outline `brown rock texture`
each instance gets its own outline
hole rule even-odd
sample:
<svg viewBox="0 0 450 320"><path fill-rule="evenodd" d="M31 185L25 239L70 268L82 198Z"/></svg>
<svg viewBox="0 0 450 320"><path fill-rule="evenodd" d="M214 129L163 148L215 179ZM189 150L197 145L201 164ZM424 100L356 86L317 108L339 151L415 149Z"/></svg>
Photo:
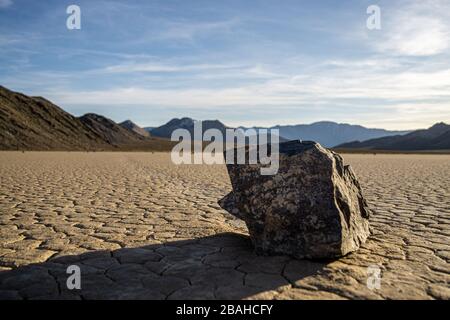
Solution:
<svg viewBox="0 0 450 320"><path fill-rule="evenodd" d="M233 189L234 190L219 202L222 207L237 217L245 221L257 253L267 255L284 254L299 258L333 258L343 256L357 249L369 236L369 210L356 177L349 165L344 165L342 157L314 142L291 141L279 144L279 171L274 175L260 175L261 164L228 164L227 167Z"/></svg>

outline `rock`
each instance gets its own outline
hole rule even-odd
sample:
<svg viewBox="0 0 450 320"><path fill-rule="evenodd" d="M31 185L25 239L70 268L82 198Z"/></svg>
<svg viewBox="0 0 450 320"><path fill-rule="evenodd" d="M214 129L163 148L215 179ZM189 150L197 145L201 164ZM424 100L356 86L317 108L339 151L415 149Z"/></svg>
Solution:
<svg viewBox="0 0 450 320"><path fill-rule="evenodd" d="M333 258L343 256L350 252L357 250L369 235L369 210L356 177L350 167L343 164L343 160L340 155L314 142L289 141L279 144L279 169L276 175L260 175L261 164L226 164L232 185L233 191L219 201L219 205L230 213L246 222L256 253L265 255L286 254L300 259L307 258Z"/></svg>

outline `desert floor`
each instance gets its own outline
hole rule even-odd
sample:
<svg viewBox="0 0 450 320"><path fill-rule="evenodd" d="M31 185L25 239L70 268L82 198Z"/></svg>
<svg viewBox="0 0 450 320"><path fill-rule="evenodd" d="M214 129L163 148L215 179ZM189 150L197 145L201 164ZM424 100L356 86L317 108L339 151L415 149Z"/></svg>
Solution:
<svg viewBox="0 0 450 320"><path fill-rule="evenodd" d="M370 219L372 236L360 250L336 261L299 261L284 257L259 257L254 255L245 225L228 214L217 205L217 200L231 190L225 166L192 165L176 166L170 162L169 154L158 153L0 152L0 298L139 299L233 299L250 298L277 299L405 299L450 299L450 155L344 155L345 161L351 164L361 181L365 194L374 213ZM81 290L68 290L66 285L68 265L81 266ZM380 288L368 289L367 282L374 284L373 265L379 265L381 273Z"/></svg>

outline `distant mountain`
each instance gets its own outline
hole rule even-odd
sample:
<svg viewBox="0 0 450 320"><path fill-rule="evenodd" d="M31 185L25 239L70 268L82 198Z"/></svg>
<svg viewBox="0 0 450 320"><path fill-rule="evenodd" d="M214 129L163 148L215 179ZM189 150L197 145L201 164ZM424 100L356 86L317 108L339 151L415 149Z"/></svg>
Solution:
<svg viewBox="0 0 450 320"><path fill-rule="evenodd" d="M358 140L360 141L379 137L405 134L411 131L390 131L382 129L376 129L368 128L358 125L344 124L326 121L309 124L289 125L280 125L269 128L272 129L280 129L280 136L290 140L300 139L301 140L310 140L315 141L326 147L332 147L346 142Z"/></svg>
<svg viewBox="0 0 450 320"><path fill-rule="evenodd" d="M405 151L430 150L450 150L450 125L441 122L434 125L428 129L421 130L417 130L405 135L400 135L375 139L371 139L363 142L357 141L342 144L336 147L342 149L358 149L381 150L401 150Z"/></svg>
<svg viewBox="0 0 450 320"><path fill-rule="evenodd" d="M174 143L164 140L144 137L117 124L113 121L102 116L94 114L87 114L78 118L66 112L51 102L41 97L30 97L20 93L14 92L0 86L0 150L135 150L170 150Z"/></svg>
<svg viewBox="0 0 450 320"><path fill-rule="evenodd" d="M390 131L382 129L372 129L357 125L341 124L323 121L310 124L289 125L283 126L280 125L268 128L260 127L238 127L241 129L254 129L257 131L260 129L278 129L280 134L280 141L297 140L309 140L316 141L326 147L331 147L345 142L357 140L364 140L368 139L409 133L411 131ZM176 118L171 120L167 123L159 127L149 130L153 136L170 138L173 131L180 128L188 130L193 137L194 120L186 117L180 119ZM212 128L216 128L224 134L228 127L218 120L207 120L202 122L203 131Z"/></svg>
<svg viewBox="0 0 450 320"><path fill-rule="evenodd" d="M145 129L140 127L130 120L126 120L118 124L123 127L145 137L149 137L150 135L149 131L145 130Z"/></svg>
<svg viewBox="0 0 450 320"><path fill-rule="evenodd" d="M173 131L177 129L185 129L189 131L193 139L194 135L194 128L195 120L185 117L180 119L176 118L173 119L161 126L153 129L150 131L152 136L166 138L170 139ZM203 120L202 123L202 128L203 132L209 129L218 129L224 136L228 127L218 120Z"/></svg>
<svg viewBox="0 0 450 320"><path fill-rule="evenodd" d="M185 117L180 119L174 118L164 125L150 130L151 135L170 139L173 131L177 129L187 129L194 140L194 125L196 120L189 118ZM236 129L227 126L218 120L202 120L202 133L209 129L216 129L220 131L225 139L227 138L226 133L226 129ZM288 141L282 137L279 137L279 142ZM270 137L267 137L268 141L270 141ZM231 142L233 140L227 139ZM247 138L247 144L249 141Z"/></svg>
<svg viewBox="0 0 450 320"><path fill-rule="evenodd" d="M0 86L0 149L5 150L158 150L170 150L175 143L161 138L170 138L173 131L179 128L187 129L193 138L195 120L189 118L173 119L160 127L144 130L129 120L122 122L120 125L100 115L92 114L87 114L81 117L74 117L43 97L30 97L20 93L14 92ZM438 124L427 130L420 130L404 135L408 131L389 131L381 129L370 129L356 125L340 124L332 122L318 122L308 125L275 126L271 128L280 129L280 141L297 139L317 141L328 148L337 145L352 148L377 148L407 150L405 148L416 150L436 148L449 150L447 125L443 123ZM203 131L214 128L225 134L228 127L218 120L207 120L202 122ZM151 137L148 137L146 131L151 131ZM350 144L345 142L359 140Z"/></svg>
<svg viewBox="0 0 450 320"><path fill-rule="evenodd" d="M176 118L173 119L161 126L154 128L150 131L153 136L156 136L170 139L171 135L173 131L180 128L185 129L187 129L194 126L194 120L190 118L185 117L180 119Z"/></svg>

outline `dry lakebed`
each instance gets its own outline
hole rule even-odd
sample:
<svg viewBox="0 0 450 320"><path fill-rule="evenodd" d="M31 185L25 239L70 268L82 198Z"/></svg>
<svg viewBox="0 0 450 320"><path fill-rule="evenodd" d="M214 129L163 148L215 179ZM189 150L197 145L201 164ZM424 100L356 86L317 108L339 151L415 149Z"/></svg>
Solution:
<svg viewBox="0 0 450 320"><path fill-rule="evenodd" d="M328 261L297 260L284 256L259 256L255 255L244 223L222 210L216 202L232 190L225 165L173 165L169 153L104 152L0 152L0 299L450 299L450 155L376 154L343 154L343 159L355 170L371 210L370 224L371 236L359 250L339 259ZM81 273L81 290L67 289L67 268L72 265L79 265ZM379 266L380 285L373 289L368 283L370 271Z"/></svg>

